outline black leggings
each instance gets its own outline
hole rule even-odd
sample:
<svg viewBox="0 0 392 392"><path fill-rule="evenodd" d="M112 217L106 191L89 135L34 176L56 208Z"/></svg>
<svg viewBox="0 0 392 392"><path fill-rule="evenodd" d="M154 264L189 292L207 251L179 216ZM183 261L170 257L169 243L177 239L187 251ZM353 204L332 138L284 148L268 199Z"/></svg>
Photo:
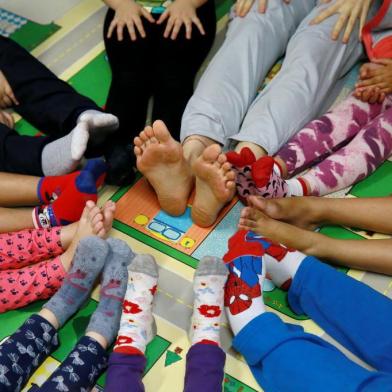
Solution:
<svg viewBox="0 0 392 392"><path fill-rule="evenodd" d="M0 69L4 74L20 104L14 108L23 118L50 137L35 137L21 136L6 126L0 123L0 171L12 172L42 176L41 157L42 150L46 144L69 133L76 123L77 117L85 110L90 109L101 110L92 100L79 94L70 86L55 75L28 52L10 39L0 37Z"/></svg>
<svg viewBox="0 0 392 392"><path fill-rule="evenodd" d="M112 72L112 81L105 110L119 117L120 127L113 143L118 144L131 144L134 138L145 126L149 99L153 96L152 120L160 119L165 122L174 138L179 139L181 120L185 107L193 92L193 85L196 74L212 46L215 37L216 27L215 4L210 0L197 10L197 14L206 32L205 36L201 35L196 26L192 25L192 36L190 40L185 39L185 27L183 25L176 40L166 39L162 36L167 23L161 25L153 24L143 19L143 23L146 33L146 38L138 37L137 41L131 41L127 30L124 31L124 38L121 42L117 40L117 36L115 31L110 39L106 38L109 26L114 16L114 11L110 9L106 16L104 27L104 37L106 49Z"/></svg>

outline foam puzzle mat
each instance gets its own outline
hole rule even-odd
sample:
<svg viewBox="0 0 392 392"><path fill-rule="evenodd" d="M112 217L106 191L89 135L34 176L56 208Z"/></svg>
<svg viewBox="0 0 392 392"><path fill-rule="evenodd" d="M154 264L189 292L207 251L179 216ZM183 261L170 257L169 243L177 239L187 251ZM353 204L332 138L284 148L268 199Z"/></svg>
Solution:
<svg viewBox="0 0 392 392"><path fill-rule="evenodd" d="M236 199L222 212L215 226L206 230L193 225L190 219L191 198L184 216L173 218L160 210L153 192L143 177L139 176L131 186L120 188L105 186L100 192L100 204L111 198L118 204L112 235L128 242L135 252L152 254L157 260L160 270L160 279L154 309L158 330L158 334L148 346L147 355L148 361L143 380L147 392L182 392L185 367L185 357L189 347L187 336L192 310L192 282L194 270L200 258L205 255L221 256L225 253L227 240L235 231L242 204ZM82 93L92 98L99 105L104 105L110 81L110 73L102 42L102 25L105 7L100 0L72 0L72 6L66 8L66 13L45 26L5 10L0 10L0 34L8 35L22 44L57 74ZM27 391L31 382L41 384L70 352L78 338L83 335L90 316L97 306L98 297L96 288L89 301L60 331L60 346L35 373L24 390ZM230 348L231 335L225 319L222 334L223 346L228 353L226 362L224 383L222 389L226 392L262 392L242 358ZM339 194L348 197L388 196L392 194L392 162L386 161L374 174L355 186ZM330 340L323 330L306 317L293 314L287 304L286 295L269 281L263 296L270 310L280 315L284 321L300 324L307 331ZM42 300L18 310L0 314L0 342L12 334L25 319L42 307ZM346 273L392 298L392 279L384 276L352 270L342 269L342 273ZM382 238L379 234L334 226L322 228L323 233L338 238L349 238L363 240ZM218 27L218 37L222 38L230 4L227 0L217 1ZM39 132L21 118L17 124L18 132L33 136ZM347 77L341 96L347 95L355 81L358 69L354 69ZM95 388L96 392L102 390L106 377L102 374ZM74 34L83 32L83 37L78 41L74 41ZM67 52L67 56L59 56L60 49ZM273 68L273 74L279 71L279 64Z"/></svg>

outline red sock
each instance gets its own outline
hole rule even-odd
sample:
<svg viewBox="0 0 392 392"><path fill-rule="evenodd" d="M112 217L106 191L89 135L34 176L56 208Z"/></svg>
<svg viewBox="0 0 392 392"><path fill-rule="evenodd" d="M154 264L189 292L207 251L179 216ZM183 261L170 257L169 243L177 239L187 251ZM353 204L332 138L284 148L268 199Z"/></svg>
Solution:
<svg viewBox="0 0 392 392"><path fill-rule="evenodd" d="M74 180L69 183L59 197L51 204L34 208L33 213L33 221L36 228L44 228L65 225L79 220L86 203L88 200L97 201L97 191L93 175L88 171L82 171Z"/></svg>
<svg viewBox="0 0 392 392"><path fill-rule="evenodd" d="M39 181L37 189L37 194L41 204L48 204L57 199L69 184L74 183L75 179L82 172L78 171L67 175L43 177ZM89 171L93 175L97 189L103 184L106 173L106 163L101 159L93 159L88 161L83 171Z"/></svg>

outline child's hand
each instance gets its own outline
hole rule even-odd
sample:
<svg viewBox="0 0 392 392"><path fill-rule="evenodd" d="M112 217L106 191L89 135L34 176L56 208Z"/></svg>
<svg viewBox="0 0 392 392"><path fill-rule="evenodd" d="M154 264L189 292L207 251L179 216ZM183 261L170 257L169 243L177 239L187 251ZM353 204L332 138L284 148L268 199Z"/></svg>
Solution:
<svg viewBox="0 0 392 392"><path fill-rule="evenodd" d="M347 43L356 24L358 18L359 20L359 32L361 32L364 25L365 25L367 17L372 0L336 0L334 3L325 9L315 18L309 24L318 24L335 14L340 15L331 33L331 38L336 41L339 37L340 33L344 30L342 42ZM332 0L322 0L321 3L330 3Z"/></svg>
<svg viewBox="0 0 392 392"><path fill-rule="evenodd" d="M249 11L251 8L254 2L254 0L237 0L236 3L235 7L235 11L237 16L242 17L246 16ZM259 0L259 4L258 9L259 13L265 13L267 9L268 1L269 0ZM291 0L283 0L284 3L289 4Z"/></svg>
<svg viewBox="0 0 392 392"><path fill-rule="evenodd" d="M379 88L375 88L369 87L371 88L356 89L354 92L354 96L364 102L366 102L372 104L379 102L377 103L381 103L385 100L386 94L381 92Z"/></svg>
<svg viewBox="0 0 392 392"><path fill-rule="evenodd" d="M12 129L14 126L14 120L11 114L8 113L3 111L0 111L0 124L3 124L7 126L7 127Z"/></svg>
<svg viewBox="0 0 392 392"><path fill-rule="evenodd" d="M14 94L12 89L9 84L3 73L0 70L0 108L3 109L18 105L19 103L16 98Z"/></svg>
<svg viewBox="0 0 392 392"><path fill-rule="evenodd" d="M379 67L371 67L366 68L366 74L362 77L361 73L361 79L356 85L357 89L369 88L370 87L379 89L381 93L388 94L392 94L392 59L375 59L372 63L382 65Z"/></svg>
<svg viewBox="0 0 392 392"><path fill-rule="evenodd" d="M135 29L135 26L143 39L146 35L141 18L142 16L150 22L155 23L154 19L148 11L138 4L133 0L126 0L120 2L118 6L115 9L115 15L108 29L107 38L111 38L113 31L116 29L118 41L123 41L123 31L125 27L127 28L132 41L136 41L137 37Z"/></svg>
<svg viewBox="0 0 392 392"><path fill-rule="evenodd" d="M197 16L196 11L197 7L194 5L192 0L176 0L168 6L165 11L158 20L157 24L160 24L167 20L167 24L163 35L166 39L170 36L172 40L176 39L180 30L183 24L185 26L186 34L186 39L191 39L192 29L192 24L195 24L198 29L202 35L205 35L205 31L201 22Z"/></svg>

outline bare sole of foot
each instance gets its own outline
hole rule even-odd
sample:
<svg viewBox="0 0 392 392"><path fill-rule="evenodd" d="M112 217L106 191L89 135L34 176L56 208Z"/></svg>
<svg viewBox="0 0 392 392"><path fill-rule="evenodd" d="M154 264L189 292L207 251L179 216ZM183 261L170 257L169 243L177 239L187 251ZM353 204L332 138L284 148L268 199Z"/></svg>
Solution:
<svg viewBox="0 0 392 392"><path fill-rule="evenodd" d="M137 159L137 168L146 178L155 191L161 208L170 215L178 216L184 213L187 205L189 195L193 186L193 178L188 164L184 158L181 144L172 138L168 130L162 121L156 120L152 127L146 127L134 141L135 147L134 151Z"/></svg>
<svg viewBox="0 0 392 392"><path fill-rule="evenodd" d="M278 220L272 219L256 208L250 207L246 207L242 210L238 228L242 230L249 230L270 239L275 242L285 245L286 247L296 249L307 254L314 254L315 245L320 239L321 234L315 233Z"/></svg>
<svg viewBox="0 0 392 392"><path fill-rule="evenodd" d="M271 218L277 220L292 224L298 227L308 230L313 230L320 226L322 223L319 218L318 207L318 203L322 203L322 199L310 196L273 199L266 199L256 196L251 196L248 198L249 206L259 210Z"/></svg>
<svg viewBox="0 0 392 392"><path fill-rule="evenodd" d="M192 208L192 218L195 223L202 227L209 227L215 222L219 213L225 205L233 199L235 192L235 174L231 169L231 164L227 162L225 154L222 154L220 145L214 144L205 149L202 155L195 160L192 169L196 178L195 189L195 197Z"/></svg>

